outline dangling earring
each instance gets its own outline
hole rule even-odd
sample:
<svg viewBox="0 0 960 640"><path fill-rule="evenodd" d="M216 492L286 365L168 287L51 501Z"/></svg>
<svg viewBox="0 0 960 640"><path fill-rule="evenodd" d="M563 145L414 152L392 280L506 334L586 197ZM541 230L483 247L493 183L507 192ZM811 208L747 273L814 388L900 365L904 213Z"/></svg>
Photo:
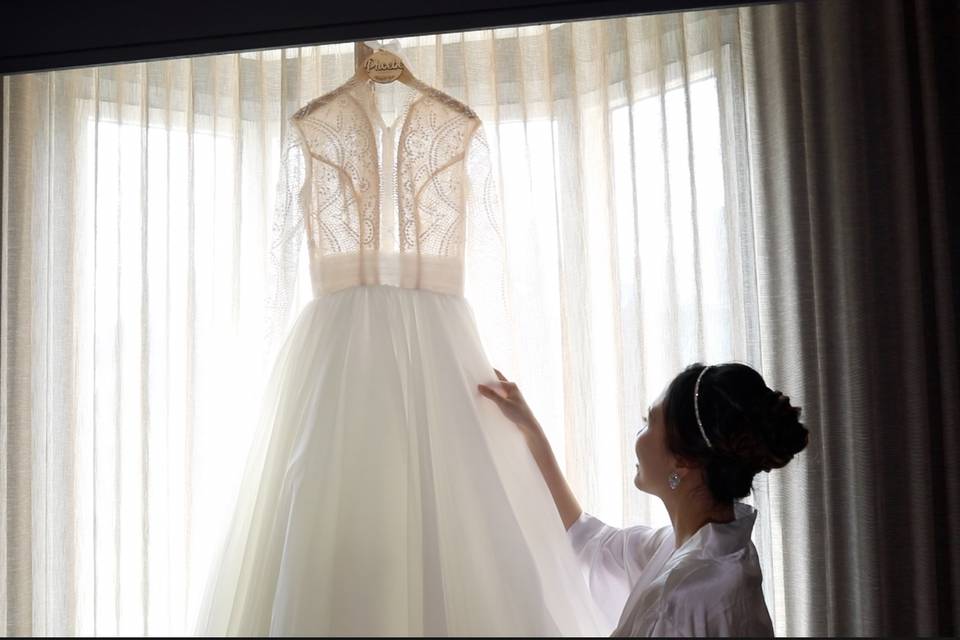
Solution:
<svg viewBox="0 0 960 640"><path fill-rule="evenodd" d="M668 483L671 489L672 490L676 490L680 483L681 477L679 473L675 470L671 472L668 478Z"/></svg>

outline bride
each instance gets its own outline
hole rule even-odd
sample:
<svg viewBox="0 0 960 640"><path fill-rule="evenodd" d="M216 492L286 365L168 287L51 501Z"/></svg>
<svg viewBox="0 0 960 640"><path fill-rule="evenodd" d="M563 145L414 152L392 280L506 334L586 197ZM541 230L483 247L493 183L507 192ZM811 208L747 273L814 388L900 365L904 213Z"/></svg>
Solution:
<svg viewBox="0 0 960 640"><path fill-rule="evenodd" d="M767 387L760 374L745 364L733 363L705 366L697 362L676 375L649 409L636 441L636 488L662 499L673 525L657 529L642 524L618 530L582 510L563 475L540 426L516 385L497 371L505 397L487 385L477 386L521 431L547 485L588 579L591 594L605 614L615 636L774 636L773 628L761 589L761 570L751 535L757 510L737 500L748 495L754 475L784 466L807 445L808 431L799 421L800 408L791 406L788 397Z"/></svg>

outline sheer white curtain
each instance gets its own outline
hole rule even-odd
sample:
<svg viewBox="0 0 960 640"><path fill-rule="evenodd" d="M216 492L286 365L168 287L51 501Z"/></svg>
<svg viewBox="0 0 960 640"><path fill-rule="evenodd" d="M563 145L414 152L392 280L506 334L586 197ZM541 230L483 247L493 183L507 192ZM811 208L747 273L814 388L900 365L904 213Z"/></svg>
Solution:
<svg viewBox="0 0 960 640"><path fill-rule="evenodd" d="M0 613L7 634L182 634L189 625L211 553L214 532L226 517L271 357L263 347L264 295L282 120L307 101L342 84L354 71L353 43L24 74L5 78L3 92L2 452L0 459L0 557L4 558ZM633 440L643 414L671 377L692 361L741 360L762 370L753 223L749 153L739 10L735 9L554 24L400 39L416 76L473 106L489 129L505 213L513 320L511 355L495 365L518 383L546 429L585 508L613 524L668 524L662 505L632 488ZM784 577L776 523L783 509L776 475L758 477L756 498L761 514L755 538L763 560L768 604L782 634ZM304 254L295 309L311 296Z"/></svg>

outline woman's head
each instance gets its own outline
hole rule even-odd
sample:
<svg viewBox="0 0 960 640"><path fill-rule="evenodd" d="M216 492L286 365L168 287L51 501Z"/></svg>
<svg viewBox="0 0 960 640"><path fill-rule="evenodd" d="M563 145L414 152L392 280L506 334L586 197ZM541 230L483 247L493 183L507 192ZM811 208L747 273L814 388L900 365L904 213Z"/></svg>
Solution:
<svg viewBox="0 0 960 640"><path fill-rule="evenodd" d="M808 431L799 420L800 409L790 405L788 397L768 387L759 373L743 363L728 363L706 367L696 362L680 372L667 386L651 407L647 428L637 437L636 450L639 462L635 484L640 489L663 497L670 492L670 475L681 482L692 473L702 478L702 483L714 501L724 504L747 496L752 488L752 480L758 472L782 467L807 445Z"/></svg>

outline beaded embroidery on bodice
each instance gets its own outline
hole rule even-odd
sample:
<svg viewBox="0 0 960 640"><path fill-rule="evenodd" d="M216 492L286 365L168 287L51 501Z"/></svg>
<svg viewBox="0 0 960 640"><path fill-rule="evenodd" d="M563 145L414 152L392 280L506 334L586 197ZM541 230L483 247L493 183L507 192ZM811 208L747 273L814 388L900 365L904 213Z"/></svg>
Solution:
<svg viewBox="0 0 960 640"><path fill-rule="evenodd" d="M291 295L302 236L306 236L314 297L356 285L384 284L464 295L468 271L483 272L485 293L502 297L504 250L498 197L484 125L473 109L449 95L414 78L412 87L396 82L384 91L409 94L393 123L387 127L376 104L374 82L358 73L338 88L305 104L286 121L274 222L269 305L277 322L283 323Z"/></svg>

